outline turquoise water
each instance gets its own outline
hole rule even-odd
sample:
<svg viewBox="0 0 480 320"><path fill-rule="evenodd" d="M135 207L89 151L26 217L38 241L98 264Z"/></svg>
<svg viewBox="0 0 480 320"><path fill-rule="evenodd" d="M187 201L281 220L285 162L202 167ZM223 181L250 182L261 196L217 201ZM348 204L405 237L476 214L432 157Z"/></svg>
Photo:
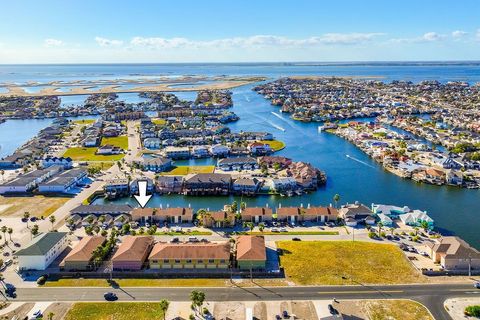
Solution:
<svg viewBox="0 0 480 320"><path fill-rule="evenodd" d="M270 112L278 112L278 108L272 106L261 96L250 90L253 85L232 89L234 105L232 110L240 116L240 120L229 125L232 131L249 130L263 130L272 132L277 138L286 142L287 147L278 153L298 161L307 161L326 171L328 178L327 185L316 192L299 197L264 196L255 198L243 198L250 205L260 205L279 206L316 204L327 205L332 202L333 195L337 193L341 194L341 202L352 202L357 200L369 205L373 202L378 203L392 204L425 210L434 218L437 226L445 232L459 235L477 247L480 247L479 222L480 191L446 187L429 186L402 179L386 171L353 145L342 139L327 133L318 133L317 128L318 124L294 122L285 115L280 119ZM264 75L274 77L292 74L371 75L384 76L386 81L397 79L417 81L425 79L434 79L442 81L457 80L473 82L480 81L480 69L478 65L430 66L381 66L377 65L363 66L306 66L260 65L251 64L247 65L130 65L50 66L46 67L32 66L35 71L49 69L49 74L38 75L51 81L55 77L74 79L84 79L86 74L92 78L116 78L130 73L169 74L199 74L204 75L239 74ZM234 197L190 197L175 195L156 196L149 202L149 206L186 206L191 205L194 209L202 208L219 209L224 203L232 201ZM18 129L24 138L33 136L42 126L46 126L51 120L32 120L32 126L11 121L0 125L0 144L8 144L10 150L15 143L10 141L14 137L18 144L21 139L15 136ZM25 67L17 68L10 66L18 77L8 81L39 80L27 77L34 75ZM0 82L15 76L2 71L6 66L0 66ZM195 96L194 92L178 93L181 98L192 100ZM118 200L119 203L134 203L132 198ZM274 125L286 128L285 132L276 129ZM208 160L200 160L199 164L209 164ZM102 77L102 73L114 74ZM0 154L5 154L2 148Z"/></svg>

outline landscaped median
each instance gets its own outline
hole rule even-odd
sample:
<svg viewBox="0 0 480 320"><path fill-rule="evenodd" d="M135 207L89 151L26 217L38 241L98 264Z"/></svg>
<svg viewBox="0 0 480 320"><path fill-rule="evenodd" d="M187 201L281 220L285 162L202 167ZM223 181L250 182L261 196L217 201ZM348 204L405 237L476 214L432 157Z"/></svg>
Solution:
<svg viewBox="0 0 480 320"><path fill-rule="evenodd" d="M331 285L354 284L396 284L424 282L425 278L415 269L406 258L401 250L396 245L356 241L307 241L303 242L285 241L279 241L276 246L281 250L280 264L284 269L288 279L300 285Z"/></svg>
<svg viewBox="0 0 480 320"><path fill-rule="evenodd" d="M262 231L264 232L258 231L242 231L238 232L235 232L235 234L240 235L290 235L294 236L307 235L339 235L339 231L294 231L282 232Z"/></svg>
<svg viewBox="0 0 480 320"><path fill-rule="evenodd" d="M134 302L104 303L95 303L91 302L87 303L77 303L74 304L65 317L66 320L108 320L113 319L117 320L146 319L164 319L164 314L158 302Z"/></svg>
<svg viewBox="0 0 480 320"><path fill-rule="evenodd" d="M133 278L131 279L114 279L114 282L120 287L222 287L227 285L230 279L215 279L201 278L179 279L160 279L138 278ZM111 287L110 283L105 279L91 279L81 278L77 279L73 278L62 278L64 279L52 280L48 280L42 287Z"/></svg>

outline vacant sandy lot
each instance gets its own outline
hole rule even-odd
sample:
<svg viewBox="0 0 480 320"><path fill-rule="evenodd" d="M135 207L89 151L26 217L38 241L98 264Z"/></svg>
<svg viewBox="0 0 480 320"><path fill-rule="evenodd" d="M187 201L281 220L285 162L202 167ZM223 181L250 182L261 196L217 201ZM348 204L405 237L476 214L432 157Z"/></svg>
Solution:
<svg viewBox="0 0 480 320"><path fill-rule="evenodd" d="M42 196L20 197L8 197L0 196L0 216L17 217L23 217L24 212L29 212L31 216L39 217L43 216L46 217L55 211L69 200L71 199L67 197L48 197Z"/></svg>

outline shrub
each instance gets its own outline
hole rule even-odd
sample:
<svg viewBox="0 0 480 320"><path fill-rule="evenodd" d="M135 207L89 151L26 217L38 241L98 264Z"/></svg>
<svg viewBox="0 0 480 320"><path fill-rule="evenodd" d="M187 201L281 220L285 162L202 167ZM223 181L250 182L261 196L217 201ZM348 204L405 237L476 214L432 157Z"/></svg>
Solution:
<svg viewBox="0 0 480 320"><path fill-rule="evenodd" d="M202 311L204 315L210 314L209 313L209 312L208 308L204 307Z"/></svg>
<svg viewBox="0 0 480 320"><path fill-rule="evenodd" d="M376 238L377 237L376 233L371 231L371 232L368 233L368 237L372 239Z"/></svg>
<svg viewBox="0 0 480 320"><path fill-rule="evenodd" d="M465 308L465 312L464 310L465 315L473 317L480 317L480 305L475 305L473 306L469 306Z"/></svg>
<svg viewBox="0 0 480 320"><path fill-rule="evenodd" d="M47 279L47 276L45 275L43 275L39 277L36 282L37 282L38 285L44 285Z"/></svg>

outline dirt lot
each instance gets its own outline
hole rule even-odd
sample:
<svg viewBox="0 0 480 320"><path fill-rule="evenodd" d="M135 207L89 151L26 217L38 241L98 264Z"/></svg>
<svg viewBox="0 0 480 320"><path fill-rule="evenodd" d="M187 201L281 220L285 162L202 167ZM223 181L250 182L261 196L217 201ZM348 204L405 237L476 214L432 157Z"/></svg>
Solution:
<svg viewBox="0 0 480 320"><path fill-rule="evenodd" d="M29 212L31 216L34 216L38 218L42 216L46 217L55 211L69 200L72 199L67 197L48 197L42 196L20 197L8 197L0 196L0 216L19 217L23 217L24 212Z"/></svg>
<svg viewBox="0 0 480 320"><path fill-rule="evenodd" d="M52 303L44 312L44 316L48 316L51 311L54 314L53 319L63 319L68 312L68 311L71 307L71 303Z"/></svg>

